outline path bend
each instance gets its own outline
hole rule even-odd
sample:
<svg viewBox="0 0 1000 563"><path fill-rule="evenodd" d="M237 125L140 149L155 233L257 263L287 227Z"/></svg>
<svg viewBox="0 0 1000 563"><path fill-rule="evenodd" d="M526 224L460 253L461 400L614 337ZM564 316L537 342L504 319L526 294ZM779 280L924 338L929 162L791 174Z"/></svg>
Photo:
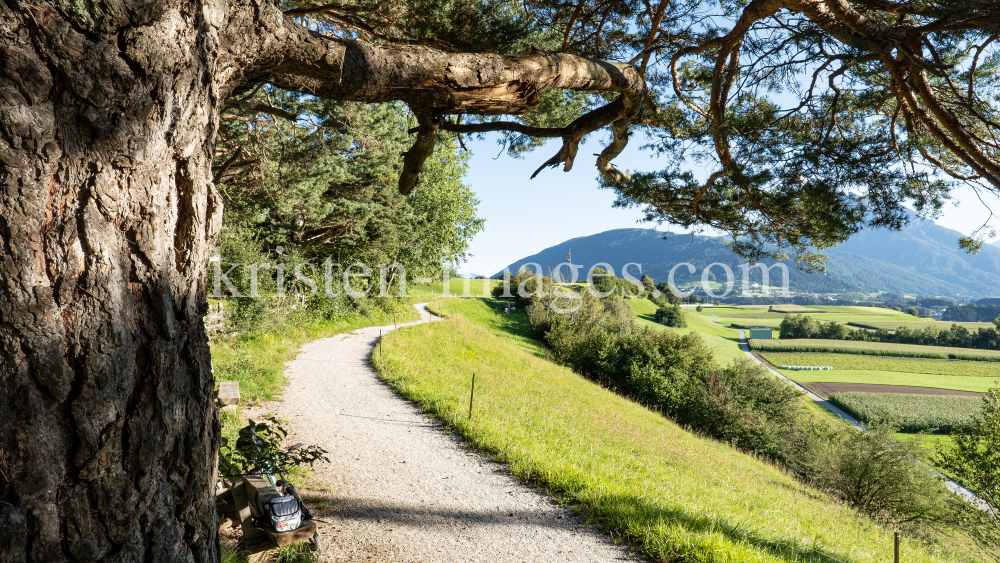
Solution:
<svg viewBox="0 0 1000 563"><path fill-rule="evenodd" d="M443 430L437 421L428 417L382 382L368 362L380 334L393 330L393 325L360 329L306 344L296 359L286 364L289 381L281 400L250 409L251 418L269 413L288 421L289 443L317 444L327 450L330 462L315 465L303 494L317 518L324 545L320 557L321 561L464 562L601 562L642 560L583 521L579 515L507 474L505 467L467 449L457 436ZM420 303L421 322L438 320Z"/></svg>

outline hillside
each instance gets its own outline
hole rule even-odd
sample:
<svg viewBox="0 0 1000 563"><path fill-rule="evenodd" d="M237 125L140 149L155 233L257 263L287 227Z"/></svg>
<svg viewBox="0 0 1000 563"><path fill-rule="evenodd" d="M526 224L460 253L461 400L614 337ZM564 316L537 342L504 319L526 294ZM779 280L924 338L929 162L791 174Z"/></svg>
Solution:
<svg viewBox="0 0 1000 563"><path fill-rule="evenodd" d="M914 217L910 225L899 232L863 231L838 247L828 251L827 273L807 273L796 269L793 262L789 262L790 289L795 292L821 293L868 292L892 292L932 296L965 297L990 297L1000 293L1000 248L987 244L977 256L967 255L956 246L962 234ZM705 266L715 262L725 263L732 268L740 283L738 265L745 262L726 247L726 238L669 233L638 228L612 230L585 237L574 238L517 261L507 267L513 272L520 264L531 262L539 263L545 272L566 261L567 249L571 250L573 263L588 266L607 261L620 276L622 266L631 262L642 263L642 273L651 275L657 282L666 280L671 268L684 261L696 266L698 276ZM675 279L678 285L695 280L683 267L676 270ZM751 281L760 282L759 268L751 271ZM721 267L713 272L725 281ZM629 272L638 277L637 270L633 265ZM772 278L780 275L779 270L773 270Z"/></svg>
<svg viewBox="0 0 1000 563"><path fill-rule="evenodd" d="M844 505L790 477L786 472L722 443L688 431L666 418L604 388L538 354L543 344L525 338L528 322L522 311L506 317L492 300L472 299L437 301L431 309L452 316L449 320L406 328L385 337L381 354L372 356L373 365L394 389L457 431L472 448L506 463L512 473L558 496L561 502L584 512L590 522L636 547L653 561L809 563L877 563L892 551L890 532ZM965 561L965 556L940 543L930 548L907 537L903 548L908 561ZM470 417L470 374L476 373L474 411Z"/></svg>

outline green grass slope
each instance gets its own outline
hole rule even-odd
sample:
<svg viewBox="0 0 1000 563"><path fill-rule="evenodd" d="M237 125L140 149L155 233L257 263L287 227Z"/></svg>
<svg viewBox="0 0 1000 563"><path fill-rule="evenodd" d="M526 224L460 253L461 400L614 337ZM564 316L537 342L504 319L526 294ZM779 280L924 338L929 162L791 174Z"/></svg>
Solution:
<svg viewBox="0 0 1000 563"><path fill-rule="evenodd" d="M655 560L695 562L818 562L871 563L889 560L892 552L891 532L793 479L773 467L717 442L688 433L668 420L522 348L496 330L469 320L486 318L491 312L483 300L460 300L437 306L459 314L447 321L409 327L389 334L384 340L384 357L373 357L374 366L395 389L453 427L475 448L508 463L513 474L535 483L582 510L603 529L632 542ZM956 561L954 553L931 554L928 548L905 541L903 548L907 562ZM472 373L476 374L474 415L468 418L469 391Z"/></svg>

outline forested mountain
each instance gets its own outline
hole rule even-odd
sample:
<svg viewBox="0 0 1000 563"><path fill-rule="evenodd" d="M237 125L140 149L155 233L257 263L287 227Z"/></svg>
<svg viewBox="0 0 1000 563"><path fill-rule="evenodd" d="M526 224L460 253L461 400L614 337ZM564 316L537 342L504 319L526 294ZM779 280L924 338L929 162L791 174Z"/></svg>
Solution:
<svg viewBox="0 0 1000 563"><path fill-rule="evenodd" d="M800 271L788 261L790 291L812 293L885 292L956 297L987 297L1000 295L1000 248L987 244L977 256L968 255L958 248L957 241L962 235L928 221L911 217L911 223L900 232L878 231L863 231L838 247L828 251L827 274ZM737 267L745 261L732 253L726 245L726 238L672 233L637 228L613 230L569 240L517 261L507 267L512 271L526 262L538 262L546 272L567 260L567 251L571 251L573 263L588 267L599 262L608 262L620 276L622 266L630 262L642 263L642 273L651 275L657 282L666 280L671 268L682 262L692 263L697 270L692 277L684 266L676 269L675 278L678 285L691 281L708 265L715 262L727 263L737 277L737 288L741 285L741 272ZM780 270L773 269L771 285L780 285ZM760 269L752 269L751 282L760 282ZM722 268L716 267L712 272L725 282ZM634 266L628 271L638 278L638 269ZM579 277L587 275L584 268Z"/></svg>

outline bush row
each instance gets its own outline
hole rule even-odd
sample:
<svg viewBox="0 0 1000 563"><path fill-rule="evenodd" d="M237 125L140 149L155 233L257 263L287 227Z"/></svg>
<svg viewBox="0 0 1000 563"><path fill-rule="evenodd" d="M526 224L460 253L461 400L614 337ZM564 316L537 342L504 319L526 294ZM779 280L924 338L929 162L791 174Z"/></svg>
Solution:
<svg viewBox="0 0 1000 563"><path fill-rule="evenodd" d="M917 468L912 461L919 453L915 444L893 445L890 426L878 427L873 435L842 427L834 427L807 414L799 392L775 378L755 364L744 359L722 368L696 332L684 336L668 330L658 331L638 326L627 302L618 296L599 299L584 291L579 308L569 314L555 311L567 309L562 297L532 298L526 310L532 326L550 347L552 356L595 382L663 414L682 425L779 464L794 475L825 490L875 518L907 522L948 519L947 492L927 471ZM872 475L878 475L878 482L871 482Z"/></svg>
<svg viewBox="0 0 1000 563"><path fill-rule="evenodd" d="M781 339L808 339L808 338L933 346L995 350L1000 350L1000 318L996 322L996 326L979 328L974 332L963 326L955 324L944 331L932 325L922 329L912 329L906 326L900 326L894 330L880 329L873 330L863 329L852 329L842 324L822 322L818 321L807 315L788 315L780 324Z"/></svg>

